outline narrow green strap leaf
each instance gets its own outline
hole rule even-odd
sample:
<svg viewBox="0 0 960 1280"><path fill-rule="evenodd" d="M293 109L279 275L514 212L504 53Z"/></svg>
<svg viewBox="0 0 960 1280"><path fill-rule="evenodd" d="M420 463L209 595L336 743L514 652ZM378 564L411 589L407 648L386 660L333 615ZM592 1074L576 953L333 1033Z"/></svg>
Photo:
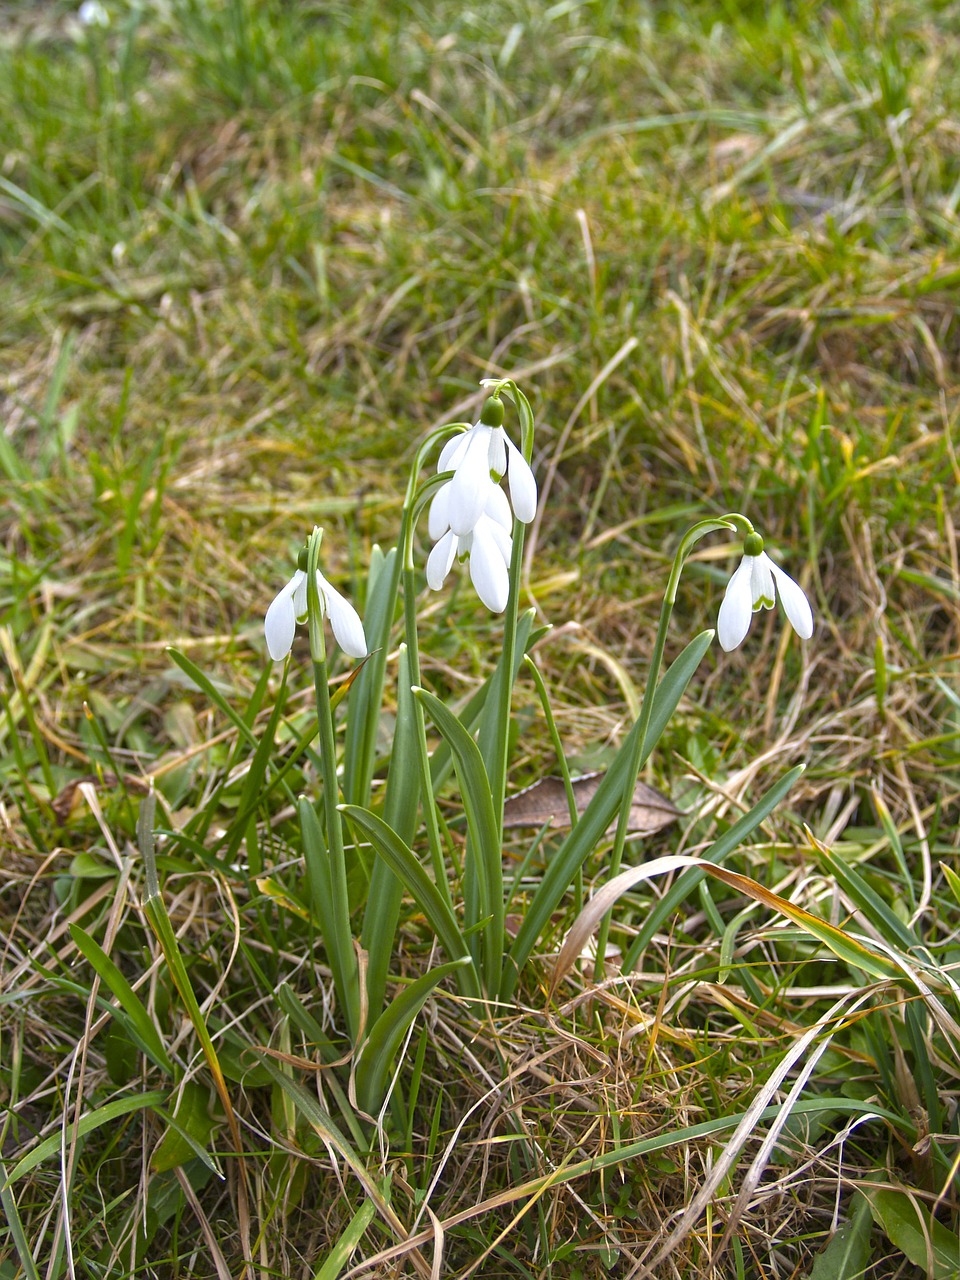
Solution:
<svg viewBox="0 0 960 1280"><path fill-rule="evenodd" d="M313 1095L289 1076L274 1062L264 1054L264 1068L277 1084L291 1099L300 1115L315 1131L326 1145L338 1154L357 1179L398 1241L408 1239L409 1231L392 1208L383 1189L368 1170L365 1162L344 1136ZM429 1271L422 1259L418 1259L425 1274Z"/></svg>
<svg viewBox="0 0 960 1280"><path fill-rule="evenodd" d="M41 1280L33 1256L33 1251L20 1218L16 1200L13 1194L4 1161L0 1156L0 1204L5 1216L9 1233L17 1252L24 1275L29 1280Z"/></svg>
<svg viewBox="0 0 960 1280"><path fill-rule="evenodd" d="M415 696L422 702L442 736L451 747L468 825L468 853L476 859L475 876L479 894L474 908L466 913L465 921L467 928L488 917L490 921L482 933L483 971L487 992L495 991L499 985L503 962L504 916L502 847L490 784L478 746L457 718L440 700L424 689L414 689Z"/></svg>
<svg viewBox="0 0 960 1280"><path fill-rule="evenodd" d="M542 879L529 904L505 966L500 994L505 1001L511 998L519 975L534 949L542 931L586 860L598 845L619 810L625 787L632 793L636 780L630 767L641 725L638 721L621 745L616 757L579 821L553 856ZM706 631L694 638L674 661L658 687L647 731L645 747L639 758L638 769L642 767L663 730L713 638L713 631Z"/></svg>
<svg viewBox="0 0 960 1280"><path fill-rule="evenodd" d="M156 863L153 823L155 811L155 797L152 792L142 799L137 827L138 844L145 863L146 894L142 909L157 938L173 981L182 1000L201 1046L217 1092L225 1111L232 1140L238 1153L242 1150L239 1127L217 1054L192 987L159 886Z"/></svg>
<svg viewBox="0 0 960 1280"><path fill-rule="evenodd" d="M177 649L170 647L166 651L171 660L190 678L223 713L255 749L258 744L256 736L243 717L232 708L223 695L201 669Z"/></svg>
<svg viewBox="0 0 960 1280"><path fill-rule="evenodd" d="M856 869L817 841L814 846L819 862L836 880L844 892L888 942L894 941L911 952L919 946L919 939L910 929L891 909Z"/></svg>
<svg viewBox="0 0 960 1280"><path fill-rule="evenodd" d="M237 815L231 823L224 843L217 852L223 864L230 865L234 861L236 853L245 836L250 820L264 802L268 789L264 787L264 782L275 748L275 737L282 710L283 699L282 694L275 703L246 774L239 799Z"/></svg>
<svg viewBox="0 0 960 1280"><path fill-rule="evenodd" d="M376 1213L376 1208L372 1200L365 1200L328 1254L322 1265L314 1274L313 1280L337 1280L345 1271L354 1252Z"/></svg>
<svg viewBox="0 0 960 1280"><path fill-rule="evenodd" d="M157 1030L146 1009L124 975L91 935L76 924L70 924L69 929L74 943L116 998L128 1017L145 1050L156 1065L170 1075L174 1074L174 1067Z"/></svg>
<svg viewBox="0 0 960 1280"><path fill-rule="evenodd" d="M790 770L740 819L702 855L704 860L719 864L737 848L776 807L789 791L804 770L805 765L799 764ZM624 972L631 972L640 954L663 923L702 881L707 872L697 869L683 873L663 898L652 909L625 956L623 964Z"/></svg>
<svg viewBox="0 0 960 1280"><path fill-rule="evenodd" d="M417 710L411 690L409 653L405 645L400 645L397 693L397 712L390 766L385 789L383 818L385 822L408 847L416 835L420 795L420 774L418 748ZM367 982L368 1016L375 1019L382 1008L403 893L403 883L383 857L374 862L360 942L367 953Z"/></svg>
<svg viewBox="0 0 960 1280"><path fill-rule="evenodd" d="M76 1137L81 1138L105 1124L109 1124L132 1112L161 1105L166 1101L166 1094L160 1091L151 1091L146 1093L125 1097L106 1104L102 1107L81 1116L76 1127ZM10 1186L45 1160L59 1155L64 1137L63 1133L59 1130L39 1143L16 1163L4 1184L4 1190ZM68 1145L74 1140L76 1125L72 1122L66 1126L66 1141Z"/></svg>
<svg viewBox="0 0 960 1280"><path fill-rule="evenodd" d="M373 1025L361 1052L356 1069L356 1081L358 1104L367 1114L376 1115L382 1104L390 1066L410 1025L438 984L448 975L470 964L470 958L465 956L439 966L418 978L403 990L386 1008Z"/></svg>
<svg viewBox="0 0 960 1280"><path fill-rule="evenodd" d="M411 894L447 953L454 960L470 956L469 948L452 909L429 877L415 854L383 820L369 811L356 806L345 805L340 808L349 821L362 830ZM461 984L466 994L479 995L475 971L465 968L461 972Z"/></svg>

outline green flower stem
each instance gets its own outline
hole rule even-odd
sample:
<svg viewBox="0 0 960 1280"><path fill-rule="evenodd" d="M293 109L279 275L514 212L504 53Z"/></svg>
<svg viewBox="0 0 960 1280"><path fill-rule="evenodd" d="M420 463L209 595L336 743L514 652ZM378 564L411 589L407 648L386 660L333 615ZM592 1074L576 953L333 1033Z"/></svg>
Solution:
<svg viewBox="0 0 960 1280"><path fill-rule="evenodd" d="M421 682L416 608L417 602L416 576L413 555L413 535L418 516L440 485L450 478L447 472L430 479L417 495L416 484L426 450L432 447L439 435L448 433L449 428L431 435L418 452L412 467L402 512L400 539L402 566L404 633L407 650L411 684L418 687ZM435 801L423 709L419 700L414 699L424 819L436 886L452 907L452 901Z"/></svg>
<svg viewBox="0 0 960 1280"><path fill-rule="evenodd" d="M315 687L320 753L321 757L327 846L330 873L332 937L326 939L337 994L343 1008L351 1039L356 1040L361 1030L361 1016L357 961L352 938L341 815L337 807L340 802L333 717L330 700L323 628L323 609L317 582L317 573L322 530L316 527L307 542L307 573L308 627Z"/></svg>
<svg viewBox="0 0 960 1280"><path fill-rule="evenodd" d="M646 754L646 737L661 667L668 629L677 595L683 565L696 543L707 534L721 530L737 532L745 537L754 532L752 524L739 513L730 513L721 517L697 522L683 537L674 558L663 602L639 719L639 726L625 788L621 802L609 869L609 879L620 873L633 799L634 787L641 763ZM604 961L612 915L608 913L601 922L597 937L594 977L598 982L604 973Z"/></svg>
<svg viewBox="0 0 960 1280"><path fill-rule="evenodd" d="M561 737L550 706L548 694L544 680L533 658L528 653L523 660L532 674L557 760L564 786L568 807L571 830L578 824L578 814L576 799ZM578 866L574 886L574 909L577 915L582 909L584 900L583 891L583 875L582 866Z"/></svg>

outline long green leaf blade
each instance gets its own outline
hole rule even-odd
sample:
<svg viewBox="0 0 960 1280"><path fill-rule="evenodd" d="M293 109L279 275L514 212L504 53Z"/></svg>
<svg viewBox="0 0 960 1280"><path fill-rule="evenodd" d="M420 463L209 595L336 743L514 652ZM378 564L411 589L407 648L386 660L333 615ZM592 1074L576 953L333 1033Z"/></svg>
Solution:
<svg viewBox="0 0 960 1280"><path fill-rule="evenodd" d="M382 1104L388 1073L393 1059L408 1028L438 984L449 974L473 962L465 956L441 965L418 978L403 990L400 995L389 1004L374 1024L360 1054L356 1070L357 1097L362 1110L375 1115Z"/></svg>
<svg viewBox="0 0 960 1280"><path fill-rule="evenodd" d="M434 695L423 689L415 689L414 694L425 706L441 735L451 747L468 825L468 853L476 859L475 878L479 892L475 903L467 904L465 918L468 929L487 919L482 935L483 972L486 990L491 993L498 988L503 965L504 915L502 852L499 830L490 784L478 746L454 714ZM465 879L469 888L471 879L466 870Z"/></svg>
<svg viewBox="0 0 960 1280"><path fill-rule="evenodd" d="M146 1009L128 981L113 961L102 949L92 936L76 924L70 924L69 930L75 944L118 1001L128 1016L145 1050L155 1063L171 1076L174 1071L174 1067L157 1030Z"/></svg>
<svg viewBox="0 0 960 1280"><path fill-rule="evenodd" d="M450 958L457 960L470 955L466 940L452 910L413 852L381 818L365 809L355 806L345 805L340 808L349 821L366 833L378 852L386 861L411 894ZM479 994L475 973L471 969L463 968L462 981L469 994Z"/></svg>
<svg viewBox="0 0 960 1280"><path fill-rule="evenodd" d="M557 850L529 904L506 963L501 988L501 997L508 1000L512 995L519 975L534 949L541 933L583 864L600 842L619 808L625 787L633 790L637 778L627 776L640 726L638 722L628 734L596 793L575 827ZM672 664L657 689L646 739L646 747L639 760L640 769L669 719L713 638L713 631L705 631L693 639Z"/></svg>

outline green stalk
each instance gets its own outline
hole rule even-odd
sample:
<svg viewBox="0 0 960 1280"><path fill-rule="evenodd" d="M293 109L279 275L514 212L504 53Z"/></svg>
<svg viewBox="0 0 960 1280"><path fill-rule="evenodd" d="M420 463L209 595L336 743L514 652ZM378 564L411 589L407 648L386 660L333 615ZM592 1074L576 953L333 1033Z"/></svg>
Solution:
<svg viewBox="0 0 960 1280"><path fill-rule="evenodd" d="M420 495L416 496L416 483L425 450L435 442L436 436L431 436L419 450L412 468L404 503L401 527L402 580L403 588L404 631L411 688L421 684L416 608L417 598L415 570L413 556L413 536L417 517L431 496L449 476L445 473L428 481ZM414 706L423 812L435 882L447 901L452 905L434 794L423 709L420 703L414 698Z"/></svg>
<svg viewBox="0 0 960 1280"><path fill-rule="evenodd" d="M315 528L307 543L307 579L308 625L315 689L323 788L331 898L330 907L331 937L325 939L339 999L342 1003L351 1038L355 1041L360 1032L361 1010L357 963L352 938L341 815L338 809L339 795L334 724L330 700L323 628L323 610L317 579L318 562L323 530Z"/></svg>
<svg viewBox="0 0 960 1280"><path fill-rule="evenodd" d="M744 536L753 532L753 525L738 513L730 513L722 517L700 521L687 531L680 543L673 562L663 602L638 724L638 729L627 775L627 784L622 795L609 869L609 878L613 879L620 872L636 781L642 762L646 757L646 739L670 621L675 603L684 562L697 542L708 534L722 529L742 532ZM608 913L602 920L597 936L594 978L598 982L603 976L605 955L612 915Z"/></svg>

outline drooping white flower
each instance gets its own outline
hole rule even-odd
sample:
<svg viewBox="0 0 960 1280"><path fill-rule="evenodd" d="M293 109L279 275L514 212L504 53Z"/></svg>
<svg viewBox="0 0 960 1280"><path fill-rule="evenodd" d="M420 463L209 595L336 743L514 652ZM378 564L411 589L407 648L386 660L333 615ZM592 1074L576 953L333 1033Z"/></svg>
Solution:
<svg viewBox="0 0 960 1280"><path fill-rule="evenodd" d="M801 638L809 639L813 632L813 614L809 603L801 587L763 552L763 541L756 533L745 538L743 559L728 582L718 617L717 633L722 649L730 652L742 643L750 627L753 613L765 608L773 608L778 593L790 624Z"/></svg>
<svg viewBox="0 0 960 1280"><path fill-rule="evenodd" d="M514 513L521 522L530 523L536 514L537 500L536 480L528 463L503 429L503 406L497 398L489 397L483 407L479 421L467 431L451 438L441 452L438 462L438 472L454 470L454 477L439 490L431 505L429 521L431 537L440 538L449 528L458 536L466 536L473 530L490 500L490 490L499 488L499 481L506 475Z"/></svg>
<svg viewBox="0 0 960 1280"><path fill-rule="evenodd" d="M104 28L110 26L110 16L100 0L83 0L77 12L78 19L83 26L96 26Z"/></svg>
<svg viewBox="0 0 960 1280"><path fill-rule="evenodd" d="M501 613L506 606L509 593L509 565L512 553L511 520L509 505L503 490L491 484L486 507L468 533L459 536L451 527L442 531L428 558L426 569L427 582L431 589L440 590L456 558L468 561L471 579L480 599L492 612Z"/></svg>
<svg viewBox="0 0 960 1280"><path fill-rule="evenodd" d="M295 574L281 590L268 608L264 622L265 639L270 656L275 662L286 657L292 647L297 622L305 622L308 612L307 573L299 567ZM354 658L366 657L368 651L362 623L355 609L317 570L317 582L322 611L329 618L335 639L345 653Z"/></svg>

